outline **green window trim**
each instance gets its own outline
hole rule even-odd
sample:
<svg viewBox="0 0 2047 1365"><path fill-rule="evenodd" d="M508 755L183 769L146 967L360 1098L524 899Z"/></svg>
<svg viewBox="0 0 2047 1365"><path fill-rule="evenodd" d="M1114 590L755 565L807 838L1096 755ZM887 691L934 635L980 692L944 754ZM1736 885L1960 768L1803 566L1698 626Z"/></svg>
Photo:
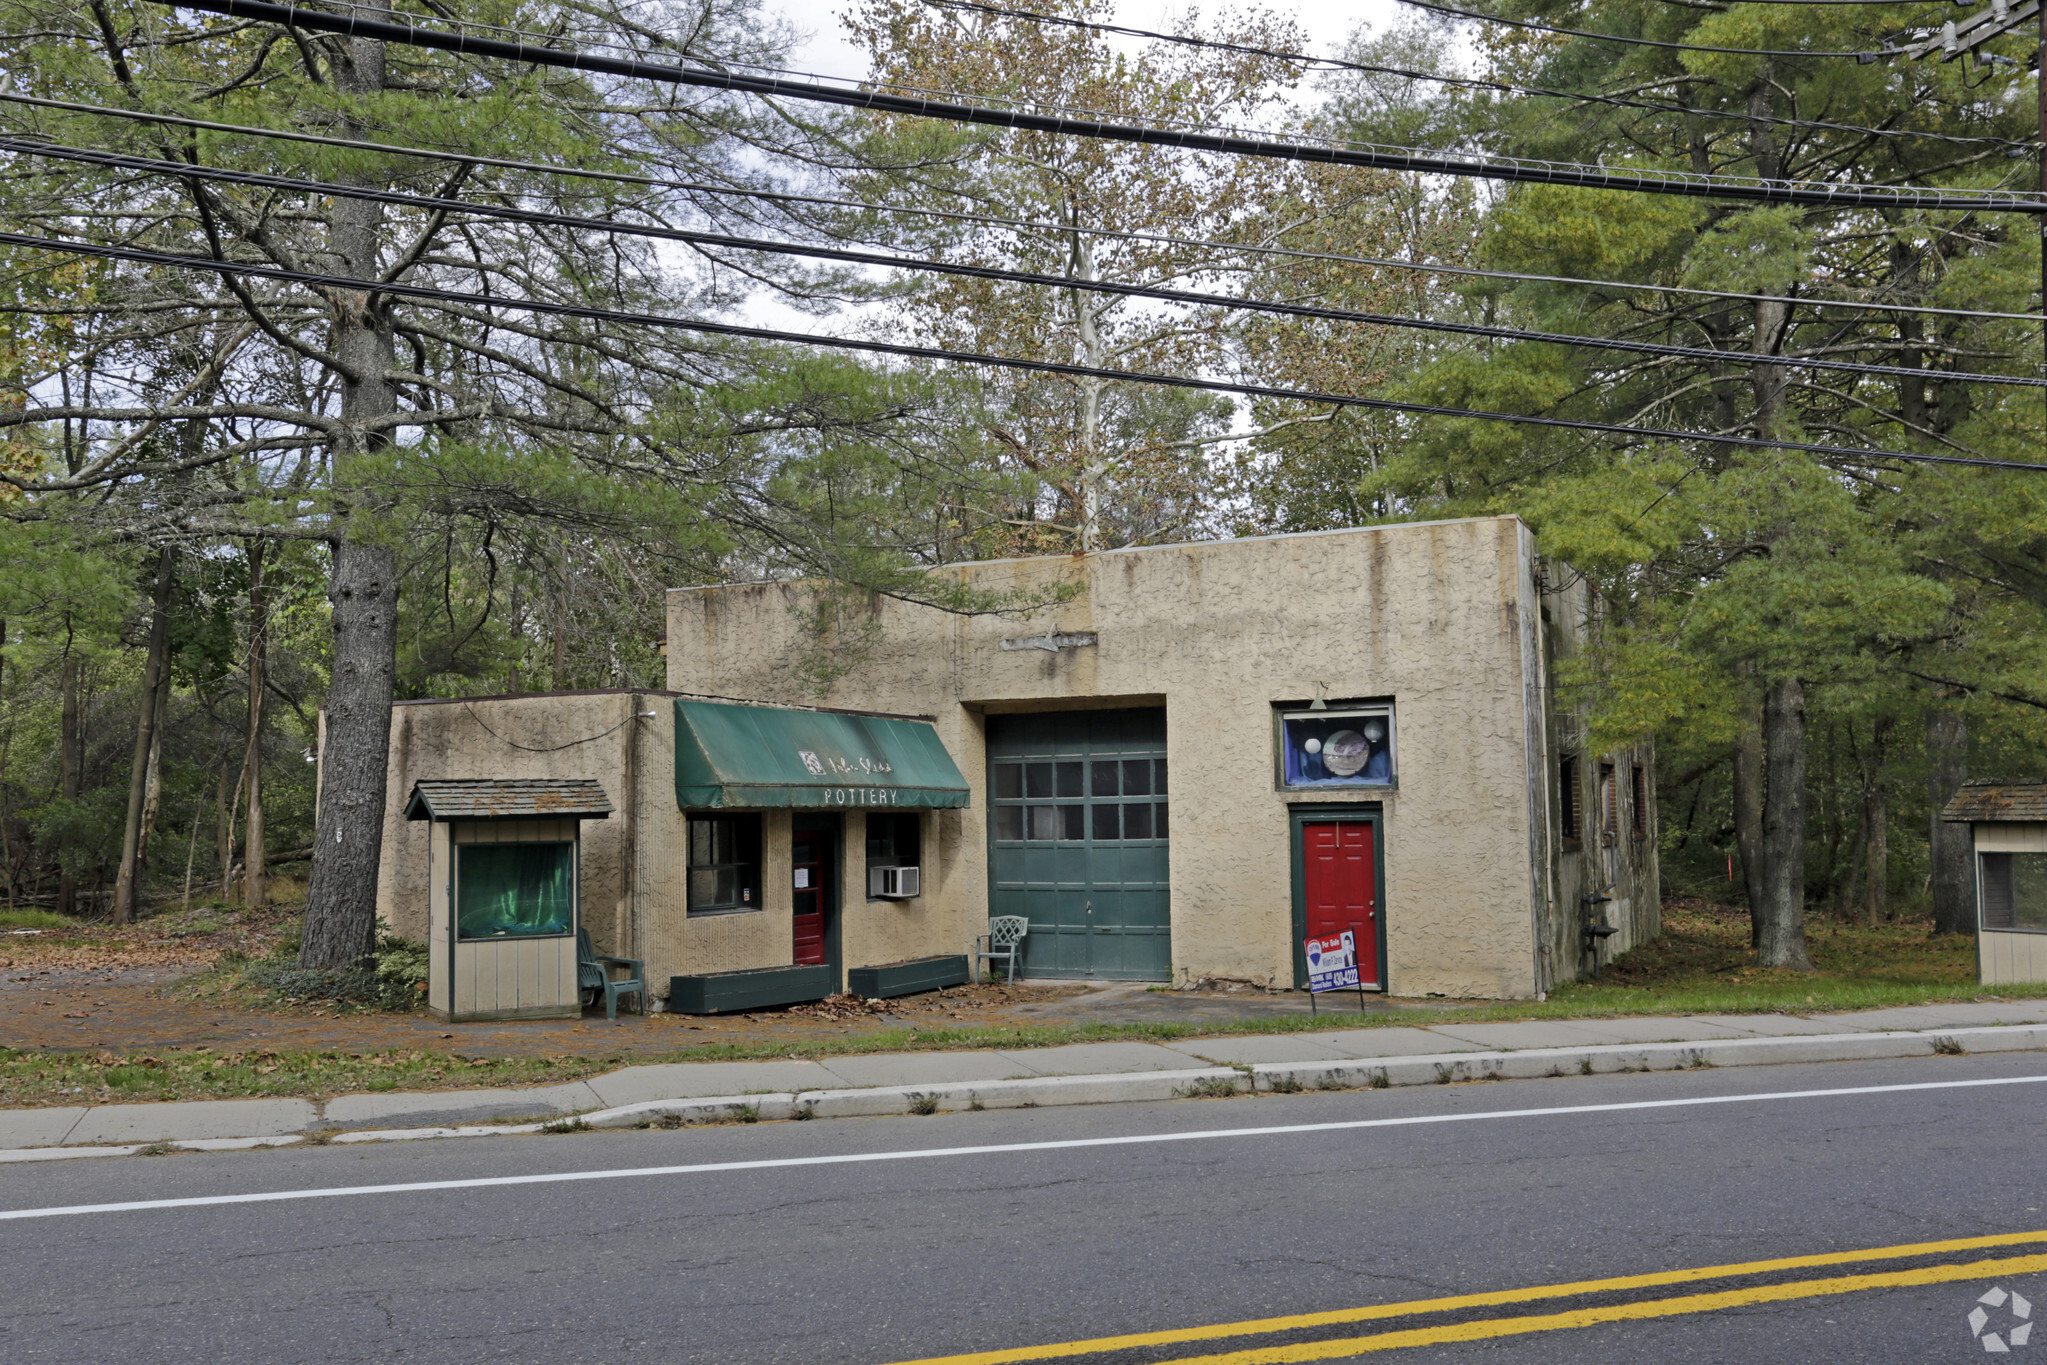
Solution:
<svg viewBox="0 0 2047 1365"><path fill-rule="evenodd" d="M576 845L572 840L522 843L457 843L456 916L458 938L464 942L512 938L564 937L575 932Z"/></svg>

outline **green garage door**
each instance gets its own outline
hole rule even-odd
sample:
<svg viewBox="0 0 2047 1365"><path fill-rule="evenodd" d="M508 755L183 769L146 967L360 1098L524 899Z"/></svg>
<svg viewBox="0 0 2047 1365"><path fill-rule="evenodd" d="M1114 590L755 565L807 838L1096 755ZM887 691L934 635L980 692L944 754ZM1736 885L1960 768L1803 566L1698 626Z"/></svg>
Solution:
<svg viewBox="0 0 2047 1365"><path fill-rule="evenodd" d="M1031 923L1021 972L1026 976L1166 980L1170 974L1169 860L1165 713L1163 708L990 716L987 725L991 827L991 915L1024 915Z"/></svg>

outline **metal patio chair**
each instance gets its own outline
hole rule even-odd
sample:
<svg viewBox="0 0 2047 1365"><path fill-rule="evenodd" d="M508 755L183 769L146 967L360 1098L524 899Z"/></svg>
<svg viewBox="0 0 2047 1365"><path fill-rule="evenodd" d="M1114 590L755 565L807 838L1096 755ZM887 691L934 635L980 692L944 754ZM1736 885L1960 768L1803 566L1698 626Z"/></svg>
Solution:
<svg viewBox="0 0 2047 1365"><path fill-rule="evenodd" d="M594 1004L600 992L605 1005L608 1019L616 1022L618 997L623 994L638 994L639 1012L644 1016L647 1011L647 991L642 960L622 957L596 955L587 929L578 928L578 970L580 991L590 993L588 1002ZM624 967L629 975L614 979L609 972L612 967Z"/></svg>
<svg viewBox="0 0 2047 1365"><path fill-rule="evenodd" d="M979 981L981 964L984 960L992 963L998 959L1003 960L1008 965L1008 984L1014 984L1017 965L1022 955L1028 930L1028 918L1021 916L994 916L989 919L989 933L976 938L975 966L975 980Z"/></svg>

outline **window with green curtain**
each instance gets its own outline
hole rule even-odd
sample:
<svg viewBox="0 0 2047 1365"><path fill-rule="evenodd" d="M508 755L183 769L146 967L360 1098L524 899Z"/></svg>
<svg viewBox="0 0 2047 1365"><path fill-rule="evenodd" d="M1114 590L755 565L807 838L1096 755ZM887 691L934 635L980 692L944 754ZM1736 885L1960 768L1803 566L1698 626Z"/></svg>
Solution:
<svg viewBox="0 0 2047 1365"><path fill-rule="evenodd" d="M574 845L569 842L461 844L458 874L457 915L459 938L470 939L521 936L565 935L571 932L573 915Z"/></svg>

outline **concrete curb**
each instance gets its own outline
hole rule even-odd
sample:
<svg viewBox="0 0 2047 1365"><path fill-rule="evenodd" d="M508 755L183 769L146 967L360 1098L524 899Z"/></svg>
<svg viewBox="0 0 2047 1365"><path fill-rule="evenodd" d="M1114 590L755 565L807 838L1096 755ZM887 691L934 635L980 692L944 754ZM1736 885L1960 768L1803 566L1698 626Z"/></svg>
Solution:
<svg viewBox="0 0 2047 1365"><path fill-rule="evenodd" d="M2047 1050L2047 1026L2026 1025L1908 1032L1800 1035L1786 1037L1456 1053L1349 1061L1257 1064L1250 1069L1260 1091L1281 1092L1303 1089L1381 1088L1467 1081L1546 1078L1577 1074L1680 1070L1711 1067L1898 1058L1960 1052Z"/></svg>
<svg viewBox="0 0 2047 1365"><path fill-rule="evenodd" d="M483 1118L483 1123L337 1131L337 1107L344 1123L371 1120L374 1106L346 1096L329 1103L325 1115L303 1100L303 1130L279 1132L282 1102L224 1102L233 1119L257 1119L267 1133L220 1135L195 1133L201 1103L175 1105L178 1132L120 1144L78 1142L88 1128L97 1134L122 1127L111 1114L83 1124L81 1110L60 1111L47 1131L77 1144L0 1149L0 1163L138 1154L169 1149L199 1151L291 1146L312 1139L340 1144L574 1131L859 1117L1265 1094L1721 1067L1903 1058L1929 1055L2047 1050L2047 1023L1626 1044L1603 1044L1126 1072L653 1099L606 1108L564 1109L560 1102L582 1086L541 1088L550 1103L507 1104L508 1091L480 1092L475 1108L465 1112L461 1092L435 1094L430 1105L436 1116ZM515 1106L524 1118L555 1108L562 1116L550 1122L489 1123L487 1119ZM427 1109L422 1097L380 1097L393 1115ZM0 1111L0 1117L34 1122L39 1111ZM123 1136L142 1136L137 1122Z"/></svg>
<svg viewBox="0 0 2047 1365"><path fill-rule="evenodd" d="M999 1109L1184 1098L1189 1096L1241 1093L1250 1090L1250 1078L1234 1068L1201 1069L862 1088L649 1101L581 1115L584 1127L614 1129L653 1126L667 1120L678 1124L888 1116L976 1109Z"/></svg>

